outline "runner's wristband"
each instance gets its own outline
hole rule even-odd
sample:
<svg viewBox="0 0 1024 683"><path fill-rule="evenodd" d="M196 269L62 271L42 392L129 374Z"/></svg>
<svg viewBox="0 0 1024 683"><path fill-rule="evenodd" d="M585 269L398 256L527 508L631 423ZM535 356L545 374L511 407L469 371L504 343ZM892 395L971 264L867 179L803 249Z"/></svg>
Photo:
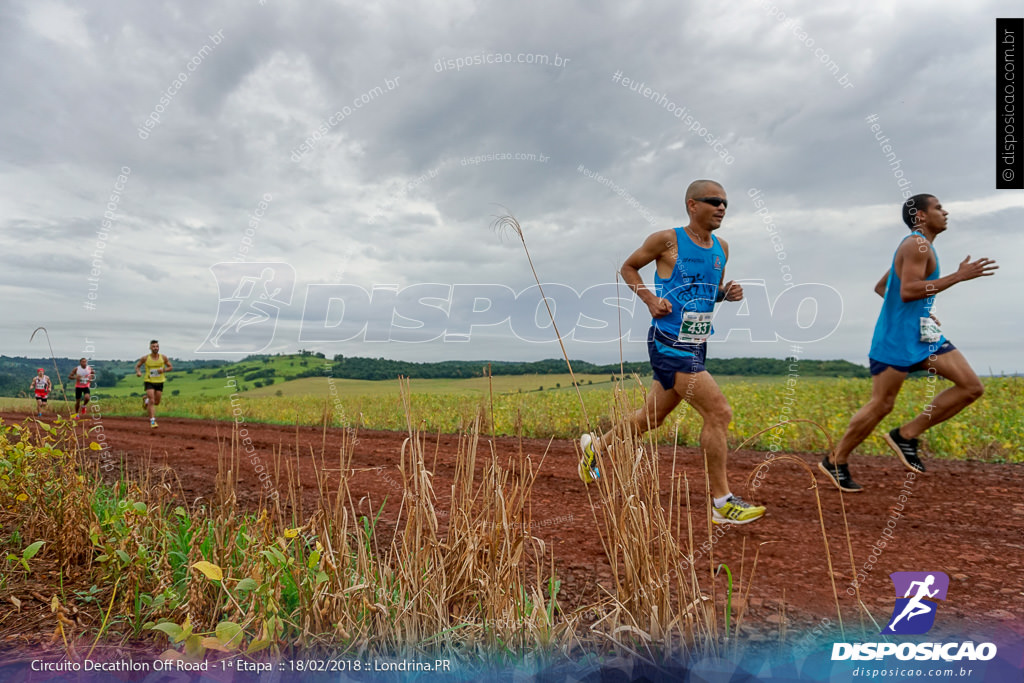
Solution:
<svg viewBox="0 0 1024 683"><path fill-rule="evenodd" d="M718 290L715 301L720 302L724 301L726 296L724 287L720 287Z"/></svg>

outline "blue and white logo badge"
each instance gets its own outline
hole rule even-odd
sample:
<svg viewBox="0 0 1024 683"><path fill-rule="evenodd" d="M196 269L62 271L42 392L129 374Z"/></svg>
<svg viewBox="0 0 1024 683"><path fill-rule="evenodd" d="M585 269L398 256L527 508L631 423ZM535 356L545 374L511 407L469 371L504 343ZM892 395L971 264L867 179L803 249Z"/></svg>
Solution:
<svg viewBox="0 0 1024 683"><path fill-rule="evenodd" d="M923 634L930 630L934 623L937 610L937 600L945 600L949 584L949 578L944 572L895 572L890 575L897 597L891 619L881 633L906 635Z"/></svg>
<svg viewBox="0 0 1024 683"><path fill-rule="evenodd" d="M890 575L897 597L891 618L881 634L917 635L927 633L934 625L938 601L946 599L950 578L943 572L895 572ZM976 644L971 640L961 642L837 642L833 644L831 659L835 661L852 660L856 661L881 660L891 657L901 661L989 661L996 657L998 652L996 644L989 642ZM971 670L961 669L969 675ZM852 675L859 675L856 669Z"/></svg>
<svg viewBox="0 0 1024 683"><path fill-rule="evenodd" d="M251 263L227 262L211 266L218 288L218 306L215 320L206 338L195 353L257 353L269 347L274 337L281 308L291 304L295 282L295 272L291 265L283 262L259 262Z"/></svg>

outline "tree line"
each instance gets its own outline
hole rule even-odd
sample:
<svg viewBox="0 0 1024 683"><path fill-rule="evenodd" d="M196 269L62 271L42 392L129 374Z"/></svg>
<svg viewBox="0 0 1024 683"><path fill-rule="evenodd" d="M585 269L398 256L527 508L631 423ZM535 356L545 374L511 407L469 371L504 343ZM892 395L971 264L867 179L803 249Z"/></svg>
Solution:
<svg viewBox="0 0 1024 683"><path fill-rule="evenodd" d="M336 355L329 362L322 353L304 351L299 354L284 354L278 357L304 356L303 369L280 379L328 375L339 379L390 380L400 376L416 379L454 379L486 376L488 370L492 375L563 374L568 371L564 359L550 359L524 362L506 361L456 361L416 362L364 357ZM59 383L54 374L54 360L0 356L0 396L27 396L30 379L35 376L37 367L43 367L57 389ZM707 360L707 368L712 374L748 376L785 376L790 374L791 361L767 358L715 358ZM800 376L835 377L869 377L868 368L843 360L800 360L795 370ZM606 364L596 364L581 360L572 360L572 366L575 373L603 375L638 374L644 377L651 372L647 361ZM124 377L134 373L135 361L111 360L91 363L97 372L96 387L113 387ZM176 370L185 372L202 369L229 372L238 364L222 360L173 360ZM78 363L77 359L62 358L55 360L61 377L65 378ZM273 378L277 373L268 368L260 371L249 369L245 379ZM241 363L256 361L268 363L276 356L262 354L246 357Z"/></svg>

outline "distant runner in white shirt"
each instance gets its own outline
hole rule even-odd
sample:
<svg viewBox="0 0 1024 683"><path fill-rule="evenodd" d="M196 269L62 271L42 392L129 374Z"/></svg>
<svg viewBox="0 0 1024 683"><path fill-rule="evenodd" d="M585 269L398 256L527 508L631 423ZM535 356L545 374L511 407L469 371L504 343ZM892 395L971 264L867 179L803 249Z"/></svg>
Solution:
<svg viewBox="0 0 1024 683"><path fill-rule="evenodd" d="M30 387L33 390L37 405L37 417L42 417L44 408L46 407L47 399L52 387L52 383L48 376L44 374L45 372L43 368L38 368L36 377L31 380Z"/></svg>
<svg viewBox="0 0 1024 683"><path fill-rule="evenodd" d="M75 414L71 419L76 419L80 417L84 417L86 413L86 407L90 401L91 397L90 392L90 385L95 379L95 372L88 364L87 358L80 358L80 365L73 369L68 378L75 381Z"/></svg>

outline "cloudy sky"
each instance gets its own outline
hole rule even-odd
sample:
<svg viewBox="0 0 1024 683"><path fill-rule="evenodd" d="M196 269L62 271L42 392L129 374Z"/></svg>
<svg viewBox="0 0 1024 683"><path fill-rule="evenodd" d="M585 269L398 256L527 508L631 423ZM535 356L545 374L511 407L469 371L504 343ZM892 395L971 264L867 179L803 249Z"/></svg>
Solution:
<svg viewBox="0 0 1024 683"><path fill-rule="evenodd" d="M950 212L949 230L935 242L945 274L967 255L998 258L998 275L960 284L939 296L936 311L945 331L980 372L1021 372L1019 305L1006 303L1023 288L1024 192L995 190L995 17L1020 14L1017 2L919 2L835 5L803 0L741 0L737 2L405 2L401 3L249 2L77 3L37 0L0 3L0 183L0 218L6 245L0 282L4 310L0 354L45 355L36 326L46 326L58 356L140 357L155 336L170 357L235 357L244 352L316 351L413 360L476 359L532 360L560 355L543 315L526 255L515 235L491 228L495 216L509 212L519 219L540 280L548 285L571 357L609 363L619 358L618 325L630 332L621 349L628 360L645 359L646 308L627 298L615 306L615 272L650 231L686 224L683 193L690 180L707 176L723 183L731 201L720 235L731 243L728 277L744 281L749 302L721 310L712 356L787 356L795 340L807 358L843 358L864 364L880 300L872 291L906 230L898 217L903 188L936 194Z"/></svg>

